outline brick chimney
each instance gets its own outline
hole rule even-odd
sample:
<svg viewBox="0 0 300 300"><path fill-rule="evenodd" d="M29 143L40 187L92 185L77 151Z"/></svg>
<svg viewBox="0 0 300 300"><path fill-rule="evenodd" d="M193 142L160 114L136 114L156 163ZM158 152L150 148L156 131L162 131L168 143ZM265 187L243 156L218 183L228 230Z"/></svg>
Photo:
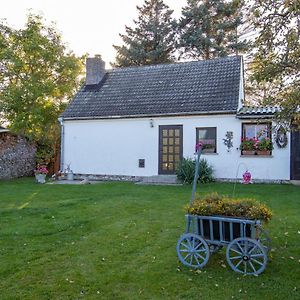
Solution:
<svg viewBox="0 0 300 300"><path fill-rule="evenodd" d="M86 63L86 85L95 85L99 83L103 78L106 72L105 69L105 62L102 60L100 55L95 55L95 57L87 58Z"/></svg>

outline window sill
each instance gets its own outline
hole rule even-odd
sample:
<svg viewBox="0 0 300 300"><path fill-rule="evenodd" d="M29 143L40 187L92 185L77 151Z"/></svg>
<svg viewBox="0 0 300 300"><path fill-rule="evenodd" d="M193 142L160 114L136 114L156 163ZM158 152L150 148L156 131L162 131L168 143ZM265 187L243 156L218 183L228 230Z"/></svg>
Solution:
<svg viewBox="0 0 300 300"><path fill-rule="evenodd" d="M253 157L256 158L273 158L273 155L240 155L240 157L246 157L250 158L248 157L253 158Z"/></svg>
<svg viewBox="0 0 300 300"><path fill-rule="evenodd" d="M219 155L219 153L208 153L210 152L204 153L202 151L201 155Z"/></svg>

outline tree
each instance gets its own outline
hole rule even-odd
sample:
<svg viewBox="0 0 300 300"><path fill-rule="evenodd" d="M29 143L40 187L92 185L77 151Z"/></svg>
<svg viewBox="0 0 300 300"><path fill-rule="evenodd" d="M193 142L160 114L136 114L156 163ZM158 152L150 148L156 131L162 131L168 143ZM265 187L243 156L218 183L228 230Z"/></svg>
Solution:
<svg viewBox="0 0 300 300"><path fill-rule="evenodd" d="M251 79L253 85L267 87L266 93L257 101L264 105L276 105L281 106L282 110L278 115L279 121L286 121L291 125L296 125L300 127L300 24L300 4L299 0L255 0L254 4L251 11L251 21L258 33L253 46L253 59L251 65ZM292 119L295 124L290 124Z"/></svg>
<svg viewBox="0 0 300 300"><path fill-rule="evenodd" d="M243 0L233 0L229 1L223 0L187 0L187 5L182 10L182 16L178 23L179 40L178 44L178 48L181 49L181 56L188 58L199 59L210 59L218 57L223 57L231 54L235 54L248 48L245 40L241 41L238 31L238 26L242 25L242 15L241 10L243 6Z"/></svg>
<svg viewBox="0 0 300 300"><path fill-rule="evenodd" d="M174 59L172 55L175 49L174 36L175 36L174 25L171 16L173 12L168 6L164 4L162 0L146 0L143 6L137 8L139 14L137 22L134 20L135 28L125 27L126 34L119 34L125 44L121 46L113 46L117 50L116 61L113 65L117 67L136 66L165 63L172 62Z"/></svg>
<svg viewBox="0 0 300 300"><path fill-rule="evenodd" d="M11 130L28 138L37 143L40 155L46 160L50 160L59 145L59 128L57 119L79 86L79 76L83 70L82 60L70 52L67 52L60 35L53 26L47 26L43 24L44 20L39 15L29 14L25 28L17 30L10 27L2 21L0 26L0 105L1 117L7 121Z"/></svg>

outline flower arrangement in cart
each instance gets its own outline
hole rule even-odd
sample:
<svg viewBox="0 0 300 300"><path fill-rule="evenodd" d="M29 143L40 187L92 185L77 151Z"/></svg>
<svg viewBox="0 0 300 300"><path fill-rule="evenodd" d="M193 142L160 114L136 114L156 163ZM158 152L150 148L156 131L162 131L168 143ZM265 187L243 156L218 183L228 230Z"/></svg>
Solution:
<svg viewBox="0 0 300 300"><path fill-rule="evenodd" d="M260 203L253 199L243 198L233 198L215 193L209 194L197 199L195 196L199 167L196 166L190 203L186 208L186 224L185 231L178 240L176 248L179 261L186 266L192 268L202 268L207 264L210 257L212 255L224 247L226 247L226 256L227 262L233 271L246 275L259 275L265 270L268 259L268 253L270 249L270 239L267 232L263 228L263 223L269 222L272 217L272 212L264 203ZM199 164L202 148L202 144L198 143L195 148L197 159L197 164ZM248 145L255 144L257 148L258 141L251 140Z"/></svg>
<svg viewBox="0 0 300 300"><path fill-rule="evenodd" d="M274 147L273 146L272 140L268 137L258 138L247 138L247 137L241 139L240 150L241 150L243 155L270 155Z"/></svg>

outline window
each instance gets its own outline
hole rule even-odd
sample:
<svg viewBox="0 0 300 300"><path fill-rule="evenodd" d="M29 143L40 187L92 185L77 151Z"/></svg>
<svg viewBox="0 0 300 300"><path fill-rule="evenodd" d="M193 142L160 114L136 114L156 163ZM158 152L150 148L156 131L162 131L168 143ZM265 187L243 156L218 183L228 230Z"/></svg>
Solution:
<svg viewBox="0 0 300 300"><path fill-rule="evenodd" d="M197 143L200 142L203 144L202 149L202 153L216 153L216 127L205 127L201 128L196 128L196 139Z"/></svg>
<svg viewBox="0 0 300 300"><path fill-rule="evenodd" d="M250 124L243 123L242 126L242 130L243 138L247 138L249 139L254 138L260 140L264 138L270 138L270 136L271 128L270 123L258 124Z"/></svg>
<svg viewBox="0 0 300 300"><path fill-rule="evenodd" d="M242 155L271 155L272 150L273 148L273 144L271 138L271 123L242 123L242 139L240 148L242 152Z"/></svg>

